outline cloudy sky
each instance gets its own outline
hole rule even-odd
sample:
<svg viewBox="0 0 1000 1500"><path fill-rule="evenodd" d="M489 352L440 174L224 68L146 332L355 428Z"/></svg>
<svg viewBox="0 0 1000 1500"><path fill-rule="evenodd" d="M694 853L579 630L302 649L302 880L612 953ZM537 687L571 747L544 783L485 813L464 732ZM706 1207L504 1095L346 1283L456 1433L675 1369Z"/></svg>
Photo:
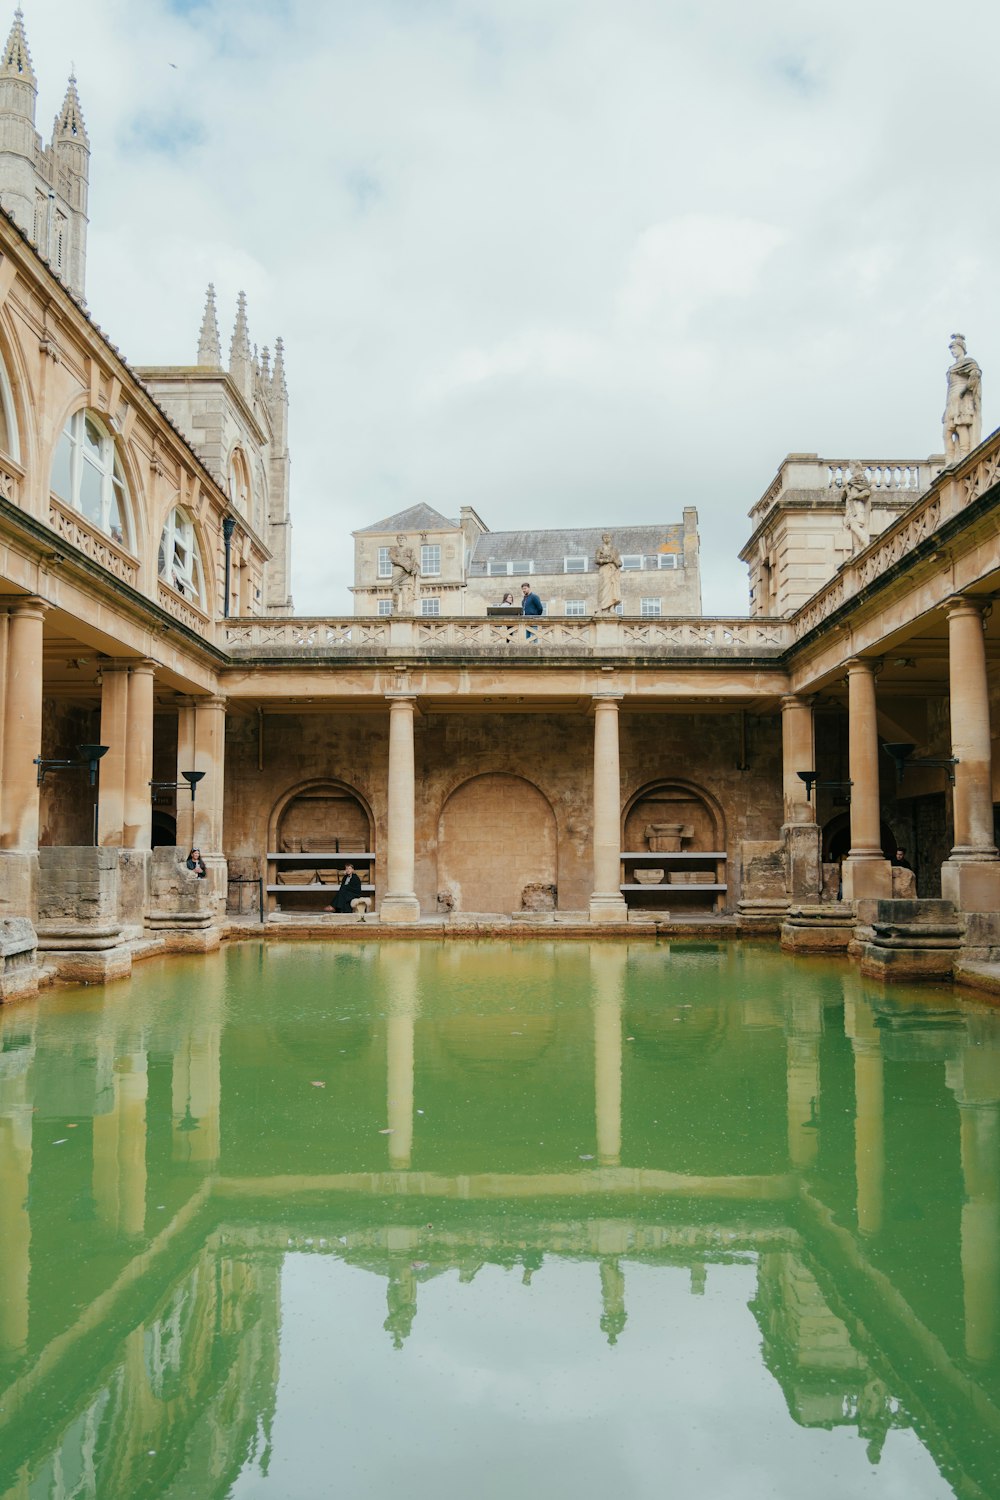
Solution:
<svg viewBox="0 0 1000 1500"><path fill-rule="evenodd" d="M490 526L675 522L686 504L699 508L706 611L745 613L748 587L736 554L750 531L745 515L789 450L840 458L915 458L939 451L948 335L961 329L985 371L985 428L997 422L998 323L995 63L1000 15L988 0L969 0L953 17L927 0L752 0L87 0L24 0L26 28L40 85L39 124L47 134L73 60L93 148L88 296L95 317L134 363L191 362L207 281L215 279L227 345L238 289L248 292L252 339L262 345L284 335L291 393L295 600L298 613L350 612L351 530L421 500L449 515L471 503Z"/></svg>

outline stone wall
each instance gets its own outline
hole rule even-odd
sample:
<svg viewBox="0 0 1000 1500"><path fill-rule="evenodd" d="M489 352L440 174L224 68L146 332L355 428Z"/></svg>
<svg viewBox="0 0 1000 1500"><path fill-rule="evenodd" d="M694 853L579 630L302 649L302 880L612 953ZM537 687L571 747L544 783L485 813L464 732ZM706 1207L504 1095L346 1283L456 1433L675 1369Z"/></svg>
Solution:
<svg viewBox="0 0 1000 1500"><path fill-rule="evenodd" d="M508 912L520 909L525 886L555 884L559 910L584 910L592 890L592 803L593 719L586 713L497 713L472 711L418 713L415 724L416 814L416 890L424 915L439 912L438 892L452 892L458 909ZM286 808L295 792L339 782L355 793L374 826L376 902L385 894L386 789L388 760L388 713L330 713L324 711L265 715L262 769L258 769L257 718L230 716L227 732L225 853L229 859L260 857L273 846ZM780 725L777 718L725 713L634 713L625 709L620 720L623 813L659 783L683 784L715 810L712 836L730 855L728 906L734 908L739 896L739 847L744 840L777 839L782 822Z"/></svg>

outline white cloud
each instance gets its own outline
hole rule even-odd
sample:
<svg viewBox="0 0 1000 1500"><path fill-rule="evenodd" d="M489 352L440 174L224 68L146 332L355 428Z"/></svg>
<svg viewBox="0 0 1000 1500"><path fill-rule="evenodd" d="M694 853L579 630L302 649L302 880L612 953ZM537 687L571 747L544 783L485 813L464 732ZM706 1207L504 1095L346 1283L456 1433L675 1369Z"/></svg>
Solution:
<svg viewBox="0 0 1000 1500"><path fill-rule="evenodd" d="M963 12L960 78L942 77L940 14L923 0L906 9L848 0L835 7L804 7L792 0L669 6L646 0L456 0L284 1L92 0L85 10L61 0L33 0L26 22L42 93L38 120L47 128L74 58L93 147L89 297L96 318L136 364L191 359L207 280L216 280L225 316L245 286L256 341L285 335L290 379L296 605L305 613L347 610L351 528L423 499L447 513L470 501L492 525L670 519L695 502L702 521L707 608L725 613L746 607L745 574L734 556L747 532L746 513L788 450L921 456L939 448L948 334L962 327L985 372L987 426L1000 345L991 267L1000 230L1000 206L990 192L996 107L991 70L1000 17L982 0Z"/></svg>

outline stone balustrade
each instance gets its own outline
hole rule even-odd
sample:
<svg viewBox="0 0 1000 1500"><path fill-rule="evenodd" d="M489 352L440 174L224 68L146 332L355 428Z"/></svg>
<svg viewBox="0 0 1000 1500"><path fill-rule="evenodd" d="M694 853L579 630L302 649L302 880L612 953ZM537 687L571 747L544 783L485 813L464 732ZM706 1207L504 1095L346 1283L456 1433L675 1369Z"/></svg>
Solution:
<svg viewBox="0 0 1000 1500"><path fill-rule="evenodd" d="M158 580L157 601L159 606L179 622L195 632L206 639L210 630L210 620L208 614L191 601L186 599L170 586Z"/></svg>
<svg viewBox="0 0 1000 1500"><path fill-rule="evenodd" d="M80 513L66 506L53 495L49 501L48 524L62 539L123 582L134 587L138 585L139 562L124 547L96 528ZM4 489L0 478L0 493Z"/></svg>
<svg viewBox="0 0 1000 1500"><path fill-rule="evenodd" d="M928 461L919 462L908 460L821 460L827 471L827 489L842 489L858 466L862 469L873 491L905 491L915 494L927 489L941 467Z"/></svg>
<svg viewBox="0 0 1000 1500"><path fill-rule="evenodd" d="M487 656L516 654L532 658L547 654L588 656L594 653L629 658L649 653L704 659L777 659L793 641L789 622L762 618L528 618L513 620L453 617L266 618L232 619L220 623L219 645L233 657L258 659L318 656L365 656L402 653L417 656Z"/></svg>

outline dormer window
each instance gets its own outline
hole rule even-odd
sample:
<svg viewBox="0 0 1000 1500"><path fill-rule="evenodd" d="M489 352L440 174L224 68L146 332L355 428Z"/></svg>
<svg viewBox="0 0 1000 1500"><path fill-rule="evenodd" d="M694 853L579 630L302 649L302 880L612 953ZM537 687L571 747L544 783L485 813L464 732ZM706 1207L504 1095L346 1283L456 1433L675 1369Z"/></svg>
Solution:
<svg viewBox="0 0 1000 1500"><path fill-rule="evenodd" d="M585 556L573 556L564 558L564 573L569 574L575 574L586 573L588 570L588 558Z"/></svg>

